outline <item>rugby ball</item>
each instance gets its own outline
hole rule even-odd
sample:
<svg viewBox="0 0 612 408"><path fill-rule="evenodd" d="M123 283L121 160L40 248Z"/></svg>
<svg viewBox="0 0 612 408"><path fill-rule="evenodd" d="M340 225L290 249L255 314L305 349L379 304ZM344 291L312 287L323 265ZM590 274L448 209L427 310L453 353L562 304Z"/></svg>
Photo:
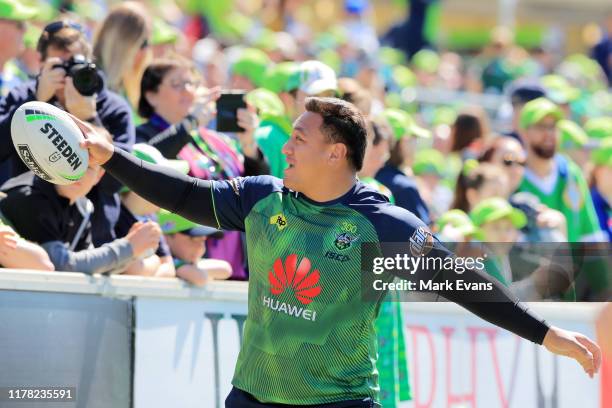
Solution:
<svg viewBox="0 0 612 408"><path fill-rule="evenodd" d="M88 151L79 146L84 137L77 125L66 112L52 105L37 101L32 101L22 105L15 111L11 124L11 133L13 144L20 158L35 175L51 183L65 185L70 184L80 179L86 171L88 166Z"/></svg>

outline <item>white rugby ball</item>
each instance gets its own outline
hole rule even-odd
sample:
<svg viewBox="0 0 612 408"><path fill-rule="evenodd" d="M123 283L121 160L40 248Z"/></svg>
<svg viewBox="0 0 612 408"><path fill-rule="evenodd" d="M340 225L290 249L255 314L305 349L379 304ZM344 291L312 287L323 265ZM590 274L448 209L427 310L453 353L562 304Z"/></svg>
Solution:
<svg viewBox="0 0 612 408"><path fill-rule="evenodd" d="M88 164L88 151L80 147L83 136L79 128L66 112L52 105L37 101L32 101L22 105L16 110L11 123L11 134L13 143L20 158L34 174L43 179L52 183L65 185L73 183L81 178L87 170Z"/></svg>

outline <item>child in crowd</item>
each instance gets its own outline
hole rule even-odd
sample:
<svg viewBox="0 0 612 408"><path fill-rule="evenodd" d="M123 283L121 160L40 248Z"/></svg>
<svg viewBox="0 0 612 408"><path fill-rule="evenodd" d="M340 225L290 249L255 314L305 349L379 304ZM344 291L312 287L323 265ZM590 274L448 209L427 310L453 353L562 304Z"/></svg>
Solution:
<svg viewBox="0 0 612 408"><path fill-rule="evenodd" d="M116 236L121 236L127 233L133 226L148 222L157 223L156 214L160 209L128 189L124 187L121 191L121 211L119 219L115 227ZM175 271L171 254L163 235L160 235L159 245L156 249L135 260L128 265L124 273L131 275L166 277L175 277ZM133 154L144 161L173 168L187 174L188 170L187 162L176 160L167 160L155 147L142 143L134 144Z"/></svg>
<svg viewBox="0 0 612 408"><path fill-rule="evenodd" d="M198 286L202 286L212 280L221 280L228 279L232 273L231 265L226 261L218 259L204 259L206 248L205 242L209 238L219 238L223 237L223 232L213 228L196 224L178 215L162 209L157 216L174 260L174 265L176 269L176 276Z"/></svg>

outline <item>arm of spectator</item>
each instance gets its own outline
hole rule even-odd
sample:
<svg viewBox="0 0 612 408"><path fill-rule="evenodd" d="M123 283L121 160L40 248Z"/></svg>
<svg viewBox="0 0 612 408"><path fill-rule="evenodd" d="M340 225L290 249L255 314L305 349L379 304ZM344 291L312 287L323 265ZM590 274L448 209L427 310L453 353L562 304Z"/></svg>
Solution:
<svg viewBox="0 0 612 408"><path fill-rule="evenodd" d="M223 260L213 259L201 259L196 265L192 264L185 264L178 268L176 272L176 276L196 286L204 286L209 282L213 280L223 280L228 278L231 276L232 270L231 265L227 262Z"/></svg>
<svg viewBox="0 0 612 408"><path fill-rule="evenodd" d="M7 268L31 269L47 271L53 271L54 267L44 249L37 245L21 238L15 233L13 229L7 226L0 226L0 265Z"/></svg>
<svg viewBox="0 0 612 408"><path fill-rule="evenodd" d="M210 280L225 280L231 277L232 273L232 266L227 261L219 259L207 259L201 259L197 264L198 269L206 271Z"/></svg>
<svg viewBox="0 0 612 408"><path fill-rule="evenodd" d="M171 278L176 277L176 272L172 256L165 256L160 258L160 264L158 269L155 274L156 277L162 277Z"/></svg>
<svg viewBox="0 0 612 408"><path fill-rule="evenodd" d="M160 266L160 258L154 254L152 255L141 259L137 259L130 263L126 269L123 274L127 275L146 276L155 276L157 271Z"/></svg>
<svg viewBox="0 0 612 408"><path fill-rule="evenodd" d="M123 266L133 258L132 244L126 239L122 238L93 249L88 249L76 252L69 250L65 244L60 241L51 241L41 245L45 249L57 271L80 272L88 274L102 273L117 269Z"/></svg>

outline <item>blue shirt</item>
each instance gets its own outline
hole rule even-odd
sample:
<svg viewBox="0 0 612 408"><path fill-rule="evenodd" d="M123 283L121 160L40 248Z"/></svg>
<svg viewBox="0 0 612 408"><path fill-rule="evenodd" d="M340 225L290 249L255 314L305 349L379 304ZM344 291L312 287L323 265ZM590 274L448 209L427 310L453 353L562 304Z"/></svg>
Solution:
<svg viewBox="0 0 612 408"><path fill-rule="evenodd" d="M392 193L395 200L395 205L405 209L416 215L421 221L428 226L431 222L427 206L420 196L415 181L397 168L391 165L387 164L376 174L376 180L386 186Z"/></svg>
<svg viewBox="0 0 612 408"><path fill-rule="evenodd" d="M612 242L612 209L610 204L602 194L594 187L591 190L591 194L598 220L602 230L606 233L608 238L609 242Z"/></svg>

